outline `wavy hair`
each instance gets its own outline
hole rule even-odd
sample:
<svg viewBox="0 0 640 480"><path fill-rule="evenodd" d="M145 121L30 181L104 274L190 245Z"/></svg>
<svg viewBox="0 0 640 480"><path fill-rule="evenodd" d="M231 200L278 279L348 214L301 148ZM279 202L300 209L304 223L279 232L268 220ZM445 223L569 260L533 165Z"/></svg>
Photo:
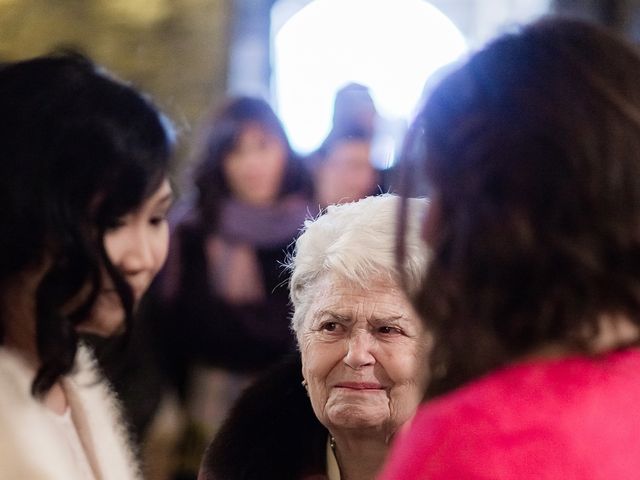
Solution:
<svg viewBox="0 0 640 480"><path fill-rule="evenodd" d="M129 287L107 256L103 240L105 230L114 225L119 217L133 210L155 191L167 174L174 140L171 126L148 99L126 84L113 78L81 54L65 52L3 65L0 69L0 147L2 154L0 165L0 228L4 233L0 238L0 285L5 296L7 286L17 275L43 265L48 266L36 290L36 340L40 366L32 385L33 395L42 395L63 375L72 370L78 343L75 326L86 318L91 310L100 287L102 265L112 278L126 311L126 323L130 322L133 300ZM84 291L88 284L91 288L85 301L70 313L63 308Z"/></svg>
<svg viewBox="0 0 640 480"><path fill-rule="evenodd" d="M196 161L193 178L198 194L196 205L197 219L207 234L217 228L218 216L222 201L230 197L231 193L224 171L224 162L238 145L240 137L247 127L256 126L279 139L286 151L287 161L279 194L280 197L299 192L310 197L312 192L311 180L300 160L293 151L281 122L269 104L261 98L244 96L231 97L218 109L206 123L205 127L201 133L203 145Z"/></svg>
<svg viewBox="0 0 640 480"><path fill-rule="evenodd" d="M551 343L590 355L602 314L624 315L640 326L640 76L640 59L634 47L604 29L575 19L544 19L494 40L443 80L432 93L412 128L429 183L438 224L428 239L434 255L424 283L414 303L437 338L433 355L431 396L445 392L469 380Z"/></svg>

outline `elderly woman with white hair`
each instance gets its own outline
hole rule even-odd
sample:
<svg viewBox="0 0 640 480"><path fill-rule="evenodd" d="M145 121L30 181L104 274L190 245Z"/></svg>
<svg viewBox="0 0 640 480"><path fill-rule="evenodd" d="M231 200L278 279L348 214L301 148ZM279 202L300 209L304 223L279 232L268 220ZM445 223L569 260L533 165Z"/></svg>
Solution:
<svg viewBox="0 0 640 480"><path fill-rule="evenodd" d="M397 431L411 419L423 397L428 377L427 361L430 339L426 329L406 299L401 283L410 291L418 288L427 262L425 246L420 239L419 225L427 203L423 200L409 199L405 241L405 282L401 281L396 261L396 233L400 199L392 195L381 195L346 204L329 207L323 216L306 222L289 266L292 271L290 289L294 310L292 325L301 354L281 364L256 381L242 396L205 454L200 473L200 480L279 479L329 479L354 480L374 478L385 459L390 442Z"/></svg>

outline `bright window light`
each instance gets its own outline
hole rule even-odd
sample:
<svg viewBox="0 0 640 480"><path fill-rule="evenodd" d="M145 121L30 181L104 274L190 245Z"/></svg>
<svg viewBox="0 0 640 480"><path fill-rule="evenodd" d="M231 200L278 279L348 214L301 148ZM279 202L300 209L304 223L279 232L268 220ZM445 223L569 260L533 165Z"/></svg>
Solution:
<svg viewBox="0 0 640 480"><path fill-rule="evenodd" d="M467 49L464 37L451 21L435 7L423 0L315 0L303 8L288 20L274 36L274 90L277 108L294 148L303 153L308 153L319 145L330 129L334 96L339 88L350 82L356 82L368 86L380 115L391 120L408 119L414 110L429 76L441 67L459 58Z"/></svg>

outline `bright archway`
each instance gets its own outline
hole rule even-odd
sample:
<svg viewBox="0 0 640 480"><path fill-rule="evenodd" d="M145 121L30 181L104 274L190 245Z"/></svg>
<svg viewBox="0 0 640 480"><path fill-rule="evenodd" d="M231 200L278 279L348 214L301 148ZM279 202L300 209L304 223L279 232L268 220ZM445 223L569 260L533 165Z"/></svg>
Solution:
<svg viewBox="0 0 640 480"><path fill-rule="evenodd" d="M273 87L276 107L295 149L305 154L317 147L329 131L335 92L350 81L368 85L380 115L393 122L408 121L415 109L426 82L435 71L459 58L467 49L464 37L449 18L425 0L314 0L295 13L273 36Z"/></svg>

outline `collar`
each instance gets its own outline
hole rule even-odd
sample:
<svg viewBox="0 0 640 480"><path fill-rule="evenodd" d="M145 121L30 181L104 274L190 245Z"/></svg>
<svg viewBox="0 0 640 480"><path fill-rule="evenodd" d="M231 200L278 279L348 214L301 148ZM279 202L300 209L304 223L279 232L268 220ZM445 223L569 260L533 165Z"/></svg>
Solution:
<svg viewBox="0 0 640 480"><path fill-rule="evenodd" d="M341 480L341 476L336 456L333 448L332 447L331 436L328 436L326 446L326 456L327 474L328 480Z"/></svg>

